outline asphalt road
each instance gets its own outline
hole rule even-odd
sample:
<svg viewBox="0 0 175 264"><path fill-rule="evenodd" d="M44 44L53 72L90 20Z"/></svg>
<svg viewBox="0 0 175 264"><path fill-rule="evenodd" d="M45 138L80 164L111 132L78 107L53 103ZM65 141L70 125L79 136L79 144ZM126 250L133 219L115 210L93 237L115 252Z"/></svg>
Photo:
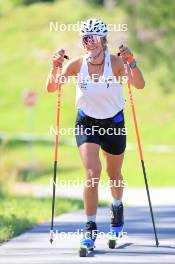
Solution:
<svg viewBox="0 0 175 264"><path fill-rule="evenodd" d="M157 228L160 245L157 249L155 245L154 237L152 229L152 225L149 213L149 208L144 206L140 207L130 207L125 209L125 231L127 233L118 243L117 248L113 249L109 249L107 245L107 234L109 227L109 209L105 208L99 209L97 218L98 228L101 233L96 242L96 249L87 258L80 258L78 255L79 243L81 235L81 230L85 221L85 218L82 210L74 213L65 214L55 218L55 226L54 241L52 246L49 241L50 222L39 225L23 234L0 246L0 263L5 264L10 264L14 263L19 264L37 264L84 263L115 263L119 264L136 263L152 263L156 264L167 263L175 263L175 207L171 206L158 206L154 208ZM77 232L78 228L80 234L76 233L72 234L69 232Z"/></svg>

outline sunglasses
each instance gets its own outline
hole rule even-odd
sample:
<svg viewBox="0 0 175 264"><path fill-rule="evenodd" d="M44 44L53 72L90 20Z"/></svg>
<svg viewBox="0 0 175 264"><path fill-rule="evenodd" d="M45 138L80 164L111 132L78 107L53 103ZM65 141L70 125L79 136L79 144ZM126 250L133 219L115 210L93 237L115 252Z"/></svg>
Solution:
<svg viewBox="0 0 175 264"><path fill-rule="evenodd" d="M100 42L100 36L94 35L90 35L88 36L83 36L82 41L84 45L89 45L96 44Z"/></svg>

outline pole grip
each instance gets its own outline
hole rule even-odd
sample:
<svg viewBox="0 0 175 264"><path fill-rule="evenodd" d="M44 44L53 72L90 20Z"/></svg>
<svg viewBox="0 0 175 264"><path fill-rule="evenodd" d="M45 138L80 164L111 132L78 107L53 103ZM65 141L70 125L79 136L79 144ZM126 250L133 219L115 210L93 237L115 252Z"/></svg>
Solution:
<svg viewBox="0 0 175 264"><path fill-rule="evenodd" d="M119 47L119 50L121 50L124 46L122 43ZM117 54L119 57L121 53L119 52Z"/></svg>
<svg viewBox="0 0 175 264"><path fill-rule="evenodd" d="M64 55L64 58L68 60L69 60L69 57L66 55Z"/></svg>

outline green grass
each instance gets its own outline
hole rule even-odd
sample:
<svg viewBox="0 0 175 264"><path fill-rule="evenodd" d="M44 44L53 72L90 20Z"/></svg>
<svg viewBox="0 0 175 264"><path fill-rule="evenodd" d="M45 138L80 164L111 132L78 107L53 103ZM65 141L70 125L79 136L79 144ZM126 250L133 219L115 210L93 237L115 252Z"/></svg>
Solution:
<svg viewBox="0 0 175 264"><path fill-rule="evenodd" d="M35 144L33 151L33 156L35 160L34 164L35 168L32 174L27 173L27 169L29 165L29 153L26 146L22 145L17 147L11 147L4 151L3 160L4 164L10 160L10 165L12 170L16 168L18 177L18 179L28 181L39 184L50 185L50 181L53 176L54 145L47 145ZM175 186L174 172L173 161L174 163L175 153L163 153L151 152L146 149L147 145L143 144L143 149L145 161L149 182L151 186ZM67 181L70 180L76 180L78 179L83 181L85 173L79 154L79 152L76 146L69 146L59 145L58 172L58 179ZM123 167L123 175L126 180L129 187L140 186L144 186L143 178L139 156L137 148L135 149L126 151ZM103 169L101 177L102 179L107 180L105 169L105 162L103 156L101 152L101 157ZM19 157L24 157L20 160Z"/></svg>
<svg viewBox="0 0 175 264"><path fill-rule="evenodd" d="M0 242L6 241L14 236L18 235L26 230L36 224L41 223L45 220L49 219L51 212L51 198L44 198L22 197L4 196L0 196L0 220L1 218L0 225ZM78 200L72 200L59 198L56 202L56 208L55 213L58 215L69 211L73 211L79 209L83 207L82 201Z"/></svg>
<svg viewBox="0 0 175 264"><path fill-rule="evenodd" d="M13 237L18 235L23 232L27 229L32 227L37 224L42 223L45 221L50 219L51 213L51 202L52 202L50 198L46 198L22 197L23 196L16 197L8 195L4 196L0 196L0 243L1 243ZM83 204L82 200L74 199L65 199L60 197L56 198L55 207L55 214L58 215L68 212L75 211L79 209L83 208ZM100 202L99 207L107 205L105 202ZM49 229L48 234L49 236Z"/></svg>
<svg viewBox="0 0 175 264"><path fill-rule="evenodd" d="M24 197L2 196L0 199L0 220L1 218L0 225L0 243L9 239L23 232L27 229L30 228L36 224L41 223L45 220L48 220L51 214L51 199L47 198L42 198ZM82 201L73 199L65 199L59 198L60 201L56 200L56 208L55 213L58 215L67 212L77 210L83 207ZM49 229L48 232L49 234Z"/></svg>
<svg viewBox="0 0 175 264"><path fill-rule="evenodd" d="M56 94L47 94L45 90L45 83L50 67L51 56L54 51L63 47L71 58L84 54L78 32L49 32L49 21L56 21L59 25L63 23L74 23L92 17L97 17L109 23L122 24L128 23L128 32L123 35L119 32L109 33L108 43L110 52L114 53L120 43L124 39L134 53L139 65L143 71L146 83L145 89L140 91L133 89L134 99L148 177L149 185L157 187L175 186L174 167L175 153L160 153L147 151L147 146L153 144L162 144L175 145L174 137L175 131L175 94L174 90L175 74L175 61L172 55L175 51L174 40L175 31L174 8L174 0L148 0L147 4L143 1L137 1L136 5L129 0L117 1L117 6L111 10L81 2L77 0L58 0L54 4L44 3L39 3L27 6L20 6L14 7L13 1L9 0L5 1L0 0L0 23L1 27L0 36L1 40L0 61L1 98L0 103L0 131L8 132L13 136L27 132L48 135L50 126L55 126L57 101ZM4 193L11 187L12 191L16 180L23 180L38 184L50 185L50 180L53 175L54 145L50 144L35 144L33 149L34 169L33 173L28 173L30 155L27 144L8 144L5 140L0 146L0 193ZM0 196L0 242L7 240L34 225L50 218L51 199L40 199L24 197ZM59 145L58 179L64 180L83 179L85 173L76 146L67 146ZM126 151L123 167L123 174L129 187L144 186L143 177L137 149ZM65 85L62 91L61 116L61 128L73 127L76 116L76 111L74 106L75 96L75 85ZM29 130L29 114L23 103L24 91L32 89L38 92L38 102L33 111L33 125ZM128 131L128 142L136 143L135 134L129 102L127 88L124 93L127 100L125 111L126 123ZM56 205L56 213L60 214L67 211L82 208L82 201L62 199ZM103 169L101 178L107 180L105 171L104 159L101 154Z"/></svg>
<svg viewBox="0 0 175 264"><path fill-rule="evenodd" d="M151 4L145 5L141 0L136 6L127 0L118 2L117 6L111 10L81 2L77 0L60 0L52 4L46 3L39 3L27 6L19 6L15 8L12 2L8 0L5 4L0 0L1 47L0 52L0 66L1 94L0 107L4 110L0 112L0 131L5 131L15 136L27 132L49 135L50 126L55 126L57 102L56 94L47 94L45 90L45 83L50 67L51 56L54 50L64 47L70 58L84 54L78 32L49 32L49 21L55 21L60 23L75 23L90 17L97 17L109 23L122 24L128 23L128 32L123 35L119 32L109 33L109 50L114 53L123 38L127 35L126 42L133 51L145 77L146 83L145 89L140 91L133 88L133 93L139 127L150 183L154 186L171 186L175 184L173 163L175 153L152 153L145 150L147 145L156 144L164 144L175 145L174 137L175 129L175 106L174 77L175 63L172 57L174 49L174 32L175 24L173 14L174 6L171 0L166 4L162 1L152 0ZM17 144L16 148L9 145L1 146L0 174L3 179L19 177L27 178L26 168L28 164L29 157L27 146L21 146ZM32 181L47 183L52 175L54 154L53 146L37 145L34 149L34 157L36 165L36 170L31 178ZM66 179L79 177L83 178L84 172L76 147L61 146L59 156L59 176ZM75 85L65 85L62 91L61 116L61 128L73 127L76 116L76 111L74 106L75 96ZM123 171L129 186L143 186L142 174L137 150L133 150L126 153ZM22 98L24 93L27 89L33 89L38 92L38 102L33 111L33 127L29 128L29 111L24 107ZM128 131L128 142L136 142L128 96L127 86L124 93L127 100L125 111L126 123ZM144 41L141 37L140 32L156 32L150 40L147 34L143 34ZM106 177L104 170L101 177ZM74 8L79 4L81 8ZM170 14L167 16L168 9Z"/></svg>
<svg viewBox="0 0 175 264"><path fill-rule="evenodd" d="M140 28L148 26L145 21L142 15L143 11L143 4L139 3L136 9L132 9L125 4L129 1L122 2L114 9L110 10L81 3L81 9L74 8L77 3L75 0L71 1L57 1L53 4L45 3L46 4L39 3L25 7L26 6L20 6L6 13L0 18L1 28L1 39L0 62L1 70L0 74L1 84L1 98L0 105L2 109L5 109L5 114L0 114L1 121L0 130L7 131L16 134L28 132L28 113L23 104L22 97L26 89L35 89L38 93L38 103L33 112L33 132L36 133L48 134L50 125L55 125L56 98L56 94L47 94L45 91L45 83L50 67L50 59L54 50L58 48L64 47L71 58L83 54L83 50L78 32L49 32L49 21L57 21L59 25L62 23L75 23L89 17L98 17L110 23L129 23L130 19L139 14ZM159 39L160 46L158 51L153 52L158 42L152 41L152 44L145 42L140 44L140 39L133 38L132 29L136 28L136 23L132 23L132 28L128 24L128 41L132 50L134 51L139 64L143 71L146 81L146 86L144 91L134 91L134 95L143 142L155 143L174 144L174 138L175 124L173 121L175 117L175 107L174 103L175 97L172 78L173 74L174 64L171 64L171 57L169 53L164 56L168 44L164 43L164 39L169 40L168 36L172 36L172 31L164 38ZM74 107L75 93L75 89L74 85L66 85L63 90L62 94L61 119L61 127L73 127L76 112ZM109 51L115 52L120 41L118 32L109 34ZM149 26L157 28L154 20L155 8L154 3L151 4L152 10L146 5L146 11L154 22ZM128 98L126 89L125 93L127 98L126 113L127 122L131 127L131 118ZM148 56L149 52L159 59L155 66L150 64L152 58ZM162 89L167 85L171 89L171 93L166 92ZM129 141L134 141L134 133L129 134ZM162 3L158 12L163 13L164 4ZM171 67L167 68L167 59L165 62L164 57L168 58ZM173 24L171 15L167 23ZM161 28L162 24L160 22L157 26ZM69 16L65 16L64 13L69 13ZM73 9L73 13L68 11ZM162 42L167 45L161 45Z"/></svg>

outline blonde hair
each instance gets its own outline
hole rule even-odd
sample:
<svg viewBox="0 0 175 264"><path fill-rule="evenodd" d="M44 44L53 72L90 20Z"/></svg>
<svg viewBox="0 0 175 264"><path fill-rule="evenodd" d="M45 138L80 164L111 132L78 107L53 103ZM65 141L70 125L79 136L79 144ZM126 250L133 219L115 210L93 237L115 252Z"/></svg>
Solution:
<svg viewBox="0 0 175 264"><path fill-rule="evenodd" d="M101 40L104 52L105 50L106 52L108 48L107 43L107 38L106 37L102 37Z"/></svg>

